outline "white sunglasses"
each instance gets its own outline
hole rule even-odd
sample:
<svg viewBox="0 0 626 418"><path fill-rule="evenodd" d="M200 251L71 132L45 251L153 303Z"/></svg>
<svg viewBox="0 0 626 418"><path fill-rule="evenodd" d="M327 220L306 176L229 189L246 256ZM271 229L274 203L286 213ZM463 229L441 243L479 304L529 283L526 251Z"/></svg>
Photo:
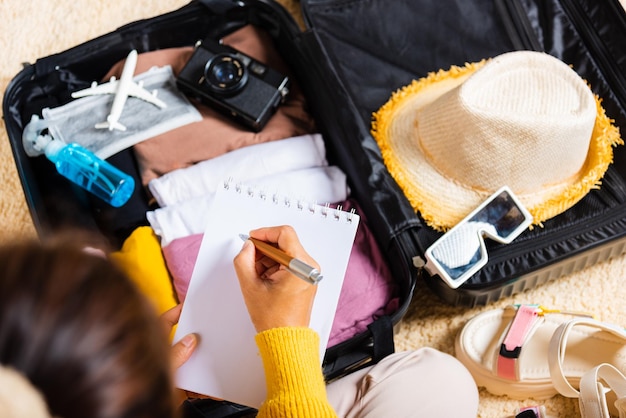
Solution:
<svg viewBox="0 0 626 418"><path fill-rule="evenodd" d="M432 244L425 252L426 263L424 267L430 275L437 275L455 290L486 264L488 260L488 255L484 240L485 236L502 244L508 244L521 234L532 222L532 217L528 211L519 201L508 187L504 186L492 195L484 202L461 221Z"/></svg>

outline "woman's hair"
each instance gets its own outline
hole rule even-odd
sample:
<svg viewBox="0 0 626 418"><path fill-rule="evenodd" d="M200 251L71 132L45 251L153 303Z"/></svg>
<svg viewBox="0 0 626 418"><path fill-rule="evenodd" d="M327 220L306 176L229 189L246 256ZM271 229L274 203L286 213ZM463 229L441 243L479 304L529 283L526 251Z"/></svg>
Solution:
<svg viewBox="0 0 626 418"><path fill-rule="evenodd" d="M56 241L51 243L29 242L16 243L0 247L0 364L11 367L21 372L43 395L53 416L65 418L171 418L175 415L174 398L167 334L160 323L153 308L126 277L104 258L89 254L81 249L79 245L65 241Z"/></svg>

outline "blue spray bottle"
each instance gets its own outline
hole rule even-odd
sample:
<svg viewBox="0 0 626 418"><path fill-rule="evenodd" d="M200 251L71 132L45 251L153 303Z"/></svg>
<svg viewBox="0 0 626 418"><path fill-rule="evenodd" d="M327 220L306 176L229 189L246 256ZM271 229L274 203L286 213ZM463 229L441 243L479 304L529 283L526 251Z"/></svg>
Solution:
<svg viewBox="0 0 626 418"><path fill-rule="evenodd" d="M69 180L115 207L119 207L125 204L134 192L135 183L133 178L78 144L74 143L67 144L46 134L40 134L48 126L44 120L39 119L37 115L33 115L31 121L25 128L23 135L23 142L27 155L34 156L44 154L55 166L58 172Z"/></svg>

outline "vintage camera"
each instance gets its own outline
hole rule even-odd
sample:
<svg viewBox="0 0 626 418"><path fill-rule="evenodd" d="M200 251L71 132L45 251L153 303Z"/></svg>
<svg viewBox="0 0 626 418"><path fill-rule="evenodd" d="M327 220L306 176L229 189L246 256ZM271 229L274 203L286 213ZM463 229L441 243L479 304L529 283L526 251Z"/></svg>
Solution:
<svg viewBox="0 0 626 418"><path fill-rule="evenodd" d="M194 97L224 113L233 117L255 131L260 131L280 104L286 98L290 81L287 77L235 49L211 40L206 40L197 44L194 52L186 65L178 75L177 84L180 90L189 96Z"/></svg>

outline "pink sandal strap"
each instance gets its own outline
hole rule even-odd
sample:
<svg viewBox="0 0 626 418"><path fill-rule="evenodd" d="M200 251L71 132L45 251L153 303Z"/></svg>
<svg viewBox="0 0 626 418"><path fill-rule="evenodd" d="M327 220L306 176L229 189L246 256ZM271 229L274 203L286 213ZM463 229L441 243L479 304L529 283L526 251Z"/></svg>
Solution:
<svg viewBox="0 0 626 418"><path fill-rule="evenodd" d="M498 376L506 379L515 380L519 380L517 365L517 361L520 355L524 341L528 338L530 332L541 311L539 307L535 305L520 305L503 341L501 345L498 357L496 370Z"/></svg>
<svg viewBox="0 0 626 418"><path fill-rule="evenodd" d="M530 406L528 407L524 407L519 409L517 415L515 415L515 418L548 418L545 407L543 406Z"/></svg>

